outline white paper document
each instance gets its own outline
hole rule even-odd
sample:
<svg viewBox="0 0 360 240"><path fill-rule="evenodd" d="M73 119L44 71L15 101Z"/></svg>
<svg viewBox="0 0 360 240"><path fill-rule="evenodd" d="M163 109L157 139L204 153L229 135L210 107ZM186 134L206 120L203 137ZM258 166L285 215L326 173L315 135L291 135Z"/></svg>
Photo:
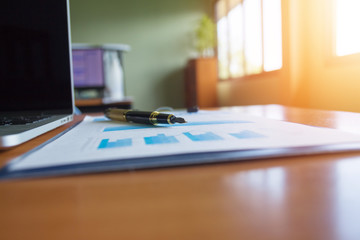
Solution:
<svg viewBox="0 0 360 240"><path fill-rule="evenodd" d="M201 111L197 113L173 112L176 116L185 118L188 123L180 124L155 126L141 125L111 121L103 117L87 117L78 125L60 137L40 148L11 162L8 166L8 171L14 171L63 166L77 164L83 164L116 160L166 156L173 156L179 154L206 153L240 150L322 146L323 145L360 142L360 135L353 134L331 129L321 128L280 121L225 111Z"/></svg>

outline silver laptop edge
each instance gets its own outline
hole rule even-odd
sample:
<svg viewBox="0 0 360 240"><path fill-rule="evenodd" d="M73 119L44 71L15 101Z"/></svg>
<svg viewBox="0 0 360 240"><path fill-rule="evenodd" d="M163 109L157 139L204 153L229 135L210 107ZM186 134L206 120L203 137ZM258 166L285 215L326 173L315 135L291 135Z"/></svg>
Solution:
<svg viewBox="0 0 360 240"><path fill-rule="evenodd" d="M33 129L23 132L16 134L4 136L0 137L0 149L4 149L16 146L36 137L40 135L56 128L69 122L73 120L73 115L69 115L49 123Z"/></svg>
<svg viewBox="0 0 360 240"><path fill-rule="evenodd" d="M70 17L70 11L69 0L66 0L68 28L68 37L69 55L71 87L72 114L69 115L65 114L58 119L51 122L35 128L30 130L19 133L4 136L0 136L0 150L7 149L16 146L36 137L47 132L67 123L72 121L75 109L74 98L74 86L73 79L72 56L71 38Z"/></svg>
<svg viewBox="0 0 360 240"><path fill-rule="evenodd" d="M70 11L69 0L65 0L67 1L67 11L68 29L68 35L69 47L70 69L71 87L72 105L72 114L71 118L74 115L75 111L74 94L74 89L73 72L72 54L71 31L70 24L71 26L70 17Z"/></svg>

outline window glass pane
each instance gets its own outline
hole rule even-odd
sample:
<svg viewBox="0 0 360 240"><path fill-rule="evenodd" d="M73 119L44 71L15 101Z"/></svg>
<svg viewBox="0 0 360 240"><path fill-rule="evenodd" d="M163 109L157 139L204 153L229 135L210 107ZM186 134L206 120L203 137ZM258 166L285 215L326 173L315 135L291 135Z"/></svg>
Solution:
<svg viewBox="0 0 360 240"><path fill-rule="evenodd" d="M280 69L282 66L282 41L281 18L281 0L263 0L263 22L264 44L264 71L271 71Z"/></svg>
<svg viewBox="0 0 360 240"><path fill-rule="evenodd" d="M342 56L352 54L360 52L360 33L359 29L360 15L360 0L336 0L336 56Z"/></svg>
<svg viewBox="0 0 360 240"><path fill-rule="evenodd" d="M260 0L245 0L244 3L245 28L244 30L245 40L245 57L246 65L245 69L247 74L254 74L262 72L262 35L261 26L262 28L261 19L261 4Z"/></svg>
<svg viewBox="0 0 360 240"><path fill-rule="evenodd" d="M225 79L229 78L229 70L228 51L229 53L228 43L229 41L227 35L228 37L227 19L226 17L222 17L217 23L217 27L218 47L218 64L219 78L221 79Z"/></svg>
<svg viewBox="0 0 360 240"><path fill-rule="evenodd" d="M243 19L242 6L238 5L230 11L228 16L229 20L229 29L230 61L230 74L232 78L244 76L244 68L243 35Z"/></svg>

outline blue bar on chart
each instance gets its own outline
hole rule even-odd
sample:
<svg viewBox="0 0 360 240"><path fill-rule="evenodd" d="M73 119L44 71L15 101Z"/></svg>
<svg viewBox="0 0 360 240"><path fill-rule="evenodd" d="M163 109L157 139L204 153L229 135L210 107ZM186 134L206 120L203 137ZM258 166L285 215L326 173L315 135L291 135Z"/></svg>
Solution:
<svg viewBox="0 0 360 240"><path fill-rule="evenodd" d="M219 121L215 120L216 121L208 121L190 122L179 125L175 125L178 126L193 126L210 125L217 125L232 124L236 124L253 123L249 121L239 120L223 120Z"/></svg>
<svg viewBox="0 0 360 240"><path fill-rule="evenodd" d="M167 136L164 134L159 134L155 136L145 137L144 136L145 143L148 145L159 144L163 144L178 143L179 141L173 136Z"/></svg>
<svg viewBox="0 0 360 240"><path fill-rule="evenodd" d="M108 118L104 117L97 117L93 119L93 122L97 122L110 121Z"/></svg>
<svg viewBox="0 0 360 240"><path fill-rule="evenodd" d="M191 140L196 142L201 141L207 141L222 140L223 138L211 132L207 132L202 134L198 134L196 135L192 134L189 132L184 132L183 134Z"/></svg>
<svg viewBox="0 0 360 240"><path fill-rule="evenodd" d="M126 139L120 139L113 142L110 142L109 139L103 139L100 143L98 147L98 149L105 149L114 148L125 147L132 146L132 139L128 138Z"/></svg>
<svg viewBox="0 0 360 240"><path fill-rule="evenodd" d="M225 120L221 121L209 121L191 122L175 125L168 126L160 125L162 126L156 125L158 126L148 125L122 125L111 127L107 127L102 131L107 132L120 131L131 130L140 129L155 128L159 128L172 127L170 128L178 127L197 126L216 125L233 124L237 124L252 123L252 122L240 120Z"/></svg>
<svg viewBox="0 0 360 240"><path fill-rule="evenodd" d="M246 139L253 138L257 138L266 137L263 135L249 130L246 130L242 131L238 133L230 133L230 135L239 139Z"/></svg>
<svg viewBox="0 0 360 240"><path fill-rule="evenodd" d="M129 130L143 129L154 128L154 126L142 125L118 125L120 126L108 127L103 130L103 132L122 131Z"/></svg>

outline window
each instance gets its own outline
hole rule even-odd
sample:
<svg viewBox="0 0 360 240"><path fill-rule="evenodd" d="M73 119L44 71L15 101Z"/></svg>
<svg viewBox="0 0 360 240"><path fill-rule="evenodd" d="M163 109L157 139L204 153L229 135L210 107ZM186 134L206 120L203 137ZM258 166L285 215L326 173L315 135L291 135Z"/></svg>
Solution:
<svg viewBox="0 0 360 240"><path fill-rule="evenodd" d="M360 0L335 0L335 29L335 39L336 43L335 46L335 50L336 56L344 56L353 54L360 53L360 33L359 29L360 15L359 13L360 9Z"/></svg>
<svg viewBox="0 0 360 240"><path fill-rule="evenodd" d="M281 9L281 0L218 0L215 5L217 25L218 50L219 78L224 79L236 78L281 69L282 65L282 52Z"/></svg>

